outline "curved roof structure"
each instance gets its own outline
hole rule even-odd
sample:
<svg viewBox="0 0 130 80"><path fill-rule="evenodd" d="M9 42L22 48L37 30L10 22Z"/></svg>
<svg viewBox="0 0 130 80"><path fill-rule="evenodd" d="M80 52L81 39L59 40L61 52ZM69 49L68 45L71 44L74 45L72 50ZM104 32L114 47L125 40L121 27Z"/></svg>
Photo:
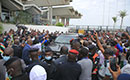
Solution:
<svg viewBox="0 0 130 80"><path fill-rule="evenodd" d="M25 10L30 13L33 14L41 14L42 12L40 8L39 10L39 7L34 4L30 4L28 5L24 5L24 10Z"/></svg>
<svg viewBox="0 0 130 80"><path fill-rule="evenodd" d="M36 4L37 6L41 6L45 7L50 6L56 6L63 5L67 5L71 2L73 1L71 0L23 0L23 3L26 4Z"/></svg>
<svg viewBox="0 0 130 80"><path fill-rule="evenodd" d="M16 0L0 0L0 2L3 4L1 5L8 9L12 11L15 10L23 10L23 4L20 2Z"/></svg>
<svg viewBox="0 0 130 80"><path fill-rule="evenodd" d="M41 11L38 6L34 5L36 4L31 4L25 5L19 1L17 0L1 0L2 5L6 8L11 11L22 10L26 10L30 13L35 14L40 14L41 12Z"/></svg>
<svg viewBox="0 0 130 80"><path fill-rule="evenodd" d="M63 7L53 8L53 16L57 16L67 18L81 18L82 15L80 13L79 14L77 10L76 12L73 8L74 7L69 6L71 7Z"/></svg>

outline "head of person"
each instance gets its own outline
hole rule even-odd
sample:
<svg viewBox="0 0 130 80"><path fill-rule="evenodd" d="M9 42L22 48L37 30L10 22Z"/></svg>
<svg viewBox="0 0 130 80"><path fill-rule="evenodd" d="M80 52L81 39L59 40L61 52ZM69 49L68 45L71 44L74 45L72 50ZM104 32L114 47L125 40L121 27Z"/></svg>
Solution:
<svg viewBox="0 0 130 80"><path fill-rule="evenodd" d="M7 47L6 49L5 47L4 54L2 54L3 59L6 61L10 59L12 56L13 58L14 52L13 48L9 47Z"/></svg>
<svg viewBox="0 0 130 80"><path fill-rule="evenodd" d="M92 41L90 39L88 42L88 45L92 45Z"/></svg>
<svg viewBox="0 0 130 80"><path fill-rule="evenodd" d="M14 42L14 44L19 45L19 39L15 39Z"/></svg>
<svg viewBox="0 0 130 80"><path fill-rule="evenodd" d="M102 44L103 48L106 49L107 49L108 46L106 44Z"/></svg>
<svg viewBox="0 0 130 80"><path fill-rule="evenodd" d="M25 36L22 36L22 40L25 41L26 40Z"/></svg>
<svg viewBox="0 0 130 80"><path fill-rule="evenodd" d="M38 60L38 55L39 57L38 52L39 49L35 48L31 48L29 51L30 55L29 55L32 61L34 60Z"/></svg>
<svg viewBox="0 0 130 80"><path fill-rule="evenodd" d="M68 61L75 62L76 62L77 58L78 58L79 52L77 50L73 49L69 51L68 57Z"/></svg>
<svg viewBox="0 0 130 80"><path fill-rule="evenodd" d="M81 48L79 52L79 57L80 59L88 57L88 54L89 52L87 48Z"/></svg>
<svg viewBox="0 0 130 80"><path fill-rule="evenodd" d="M124 45L126 48L130 46L130 39L129 41L124 44Z"/></svg>
<svg viewBox="0 0 130 80"><path fill-rule="evenodd" d="M39 38L39 36L37 34L35 37L35 40L38 40Z"/></svg>
<svg viewBox="0 0 130 80"><path fill-rule="evenodd" d="M47 46L49 45L49 41L47 40L45 40L44 45Z"/></svg>
<svg viewBox="0 0 130 80"><path fill-rule="evenodd" d="M46 30L46 34L49 34L49 32L50 31Z"/></svg>
<svg viewBox="0 0 130 80"><path fill-rule="evenodd" d="M122 41L124 39L128 39L127 35L124 33L122 33Z"/></svg>
<svg viewBox="0 0 130 80"><path fill-rule="evenodd" d="M118 43L116 42L115 41L111 39L110 42L111 47L112 46L114 46Z"/></svg>
<svg viewBox="0 0 130 80"><path fill-rule="evenodd" d="M126 59L130 65L130 51L128 51L126 57Z"/></svg>
<svg viewBox="0 0 130 80"><path fill-rule="evenodd" d="M14 57L10 58L8 61L4 62L6 63L4 64L7 70L8 75L12 77L12 78L22 74L22 66L21 59L20 59L16 57Z"/></svg>
<svg viewBox="0 0 130 80"><path fill-rule="evenodd" d="M14 30L12 29L10 29L9 34L13 34L14 32Z"/></svg>
<svg viewBox="0 0 130 80"><path fill-rule="evenodd" d="M68 47L64 46L62 46L60 50L60 53L63 54L67 55L68 53Z"/></svg>
<svg viewBox="0 0 130 80"><path fill-rule="evenodd" d="M86 41L84 41L83 44L83 46L88 47L89 43Z"/></svg>
<svg viewBox="0 0 130 80"><path fill-rule="evenodd" d="M47 47L49 48L45 49L45 60L48 61L52 61L53 57L53 50L52 52L51 48Z"/></svg>
<svg viewBox="0 0 130 80"><path fill-rule="evenodd" d="M110 59L108 58L113 57L114 53L112 49L108 48L106 49L105 49L104 53L105 59Z"/></svg>
<svg viewBox="0 0 130 80"><path fill-rule="evenodd" d="M32 45L33 43L34 42L30 39L28 39L27 42L27 44Z"/></svg>
<svg viewBox="0 0 130 80"><path fill-rule="evenodd" d="M79 51L80 47L80 42L74 40L72 43L72 44L71 48L76 50Z"/></svg>
<svg viewBox="0 0 130 80"><path fill-rule="evenodd" d="M98 48L94 45L90 45L88 46L89 50L89 55L94 55L96 53L97 49Z"/></svg>
<svg viewBox="0 0 130 80"><path fill-rule="evenodd" d="M3 39L4 38L0 37L0 42L3 42Z"/></svg>
<svg viewBox="0 0 130 80"><path fill-rule="evenodd" d="M18 37L17 35L14 35L14 40L19 38Z"/></svg>

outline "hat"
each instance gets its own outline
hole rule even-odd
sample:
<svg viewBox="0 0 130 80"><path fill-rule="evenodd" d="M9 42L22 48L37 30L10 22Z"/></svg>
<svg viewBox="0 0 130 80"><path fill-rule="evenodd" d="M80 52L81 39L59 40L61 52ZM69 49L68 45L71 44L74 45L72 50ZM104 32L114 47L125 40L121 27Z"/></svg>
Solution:
<svg viewBox="0 0 130 80"><path fill-rule="evenodd" d="M73 49L68 52L76 55L77 55L80 53L76 50L74 49Z"/></svg>

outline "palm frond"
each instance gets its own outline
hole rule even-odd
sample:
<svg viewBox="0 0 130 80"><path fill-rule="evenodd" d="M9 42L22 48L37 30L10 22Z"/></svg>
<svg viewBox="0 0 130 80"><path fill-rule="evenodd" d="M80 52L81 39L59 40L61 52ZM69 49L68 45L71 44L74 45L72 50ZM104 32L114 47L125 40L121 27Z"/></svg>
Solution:
<svg viewBox="0 0 130 80"><path fill-rule="evenodd" d="M115 24L117 21L117 17L112 17L112 18Z"/></svg>
<svg viewBox="0 0 130 80"><path fill-rule="evenodd" d="M127 16L127 11L123 10L125 11L119 11L120 14L118 15L122 18L125 18L123 17Z"/></svg>

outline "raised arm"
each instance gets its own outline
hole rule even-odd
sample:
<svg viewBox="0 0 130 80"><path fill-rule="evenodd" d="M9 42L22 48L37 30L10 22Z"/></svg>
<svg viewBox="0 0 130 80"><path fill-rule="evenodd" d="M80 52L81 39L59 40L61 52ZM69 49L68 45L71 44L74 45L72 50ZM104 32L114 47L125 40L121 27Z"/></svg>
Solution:
<svg viewBox="0 0 130 80"><path fill-rule="evenodd" d="M104 53L104 51L105 51L98 38L98 36L97 31L94 35L96 36L96 41L98 46L102 53Z"/></svg>
<svg viewBox="0 0 130 80"><path fill-rule="evenodd" d="M126 32L124 32L125 34L128 38L130 41L130 35Z"/></svg>
<svg viewBox="0 0 130 80"><path fill-rule="evenodd" d="M97 42L96 41L93 37L93 35L91 35L91 38L93 42Z"/></svg>

